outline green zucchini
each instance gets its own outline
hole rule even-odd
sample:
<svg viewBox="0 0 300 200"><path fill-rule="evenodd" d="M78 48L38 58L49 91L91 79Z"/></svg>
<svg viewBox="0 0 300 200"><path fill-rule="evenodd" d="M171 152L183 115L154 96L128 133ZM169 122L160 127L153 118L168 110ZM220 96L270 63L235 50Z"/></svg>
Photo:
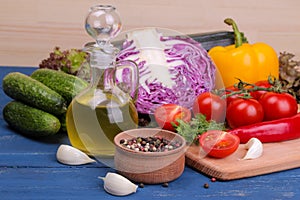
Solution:
<svg viewBox="0 0 300 200"><path fill-rule="evenodd" d="M4 92L10 97L16 100L23 102L28 105L35 107L49 113L56 115L60 115L66 112L67 108L67 104L65 99L59 94L42 83L24 74L17 72L11 72L4 77L2 84Z"/></svg>
<svg viewBox="0 0 300 200"><path fill-rule="evenodd" d="M3 118L11 127L24 135L32 137L39 137L53 135L57 133L60 129L61 125L59 119L53 115L38 109L17 101L10 101L3 109Z"/></svg>
<svg viewBox="0 0 300 200"><path fill-rule="evenodd" d="M230 31L220 31L216 32L200 33L194 34L190 34L188 35L196 41L200 43L202 47L208 51L213 47L218 46L226 46L234 44L235 37L234 36L234 32Z"/></svg>
<svg viewBox="0 0 300 200"><path fill-rule="evenodd" d="M50 88L58 93L63 97L65 98L68 104L70 103L75 96L85 88L88 86L88 83L80 78L70 74L68 74L62 71L60 71L49 69L36 69L31 75L32 78L37 80L39 81Z"/></svg>

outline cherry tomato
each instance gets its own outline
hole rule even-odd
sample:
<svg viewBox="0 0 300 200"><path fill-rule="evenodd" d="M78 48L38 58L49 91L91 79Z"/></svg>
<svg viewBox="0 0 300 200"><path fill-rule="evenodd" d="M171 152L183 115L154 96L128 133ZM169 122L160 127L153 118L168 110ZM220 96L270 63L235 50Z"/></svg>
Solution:
<svg viewBox="0 0 300 200"><path fill-rule="evenodd" d="M180 106L176 104L165 104L160 106L155 110L154 115L155 119L157 123L161 128L172 131L175 131L175 128L174 128L172 123L178 125L177 119L180 119L184 121L185 122L189 122L191 119L191 111L188 109L184 107Z"/></svg>
<svg viewBox="0 0 300 200"><path fill-rule="evenodd" d="M236 151L240 143L240 141L239 137L233 134L224 131L218 130L209 130L201 135L199 138L199 143L202 148L209 156L219 158L223 158L230 155Z"/></svg>
<svg viewBox="0 0 300 200"><path fill-rule="evenodd" d="M225 121L226 109L226 100L225 100L218 96L209 92L205 92L199 95L198 95L194 102L193 107L193 111L194 115L200 113L204 115L205 115L207 120L213 120L217 122L223 122Z"/></svg>
<svg viewBox="0 0 300 200"><path fill-rule="evenodd" d="M240 97L241 96L243 95L240 94L234 94L236 95L229 96L226 98L227 104L227 106L234 100ZM239 91L236 87L232 86L228 87L226 89L226 94L230 94L230 93L235 91Z"/></svg>
<svg viewBox="0 0 300 200"><path fill-rule="evenodd" d="M263 107L264 111L264 120L266 121L278 119L287 117L291 117L297 113L298 107L296 99L291 95L287 93L280 93L268 92L261 96L261 97L259 101Z"/></svg>
<svg viewBox="0 0 300 200"><path fill-rule="evenodd" d="M242 126L248 125L260 122L263 120L264 115L264 111L262 106L257 100L250 98L252 99L246 99L240 98L231 102L227 109L226 117L228 125L232 128L236 128Z"/></svg>
<svg viewBox="0 0 300 200"><path fill-rule="evenodd" d="M250 95L254 98L258 100L259 100L261 96L267 92L268 91L259 90L257 91L251 92ZM256 81L255 85L261 87L266 88L270 88L272 85L267 81L269 80L262 80L257 82Z"/></svg>

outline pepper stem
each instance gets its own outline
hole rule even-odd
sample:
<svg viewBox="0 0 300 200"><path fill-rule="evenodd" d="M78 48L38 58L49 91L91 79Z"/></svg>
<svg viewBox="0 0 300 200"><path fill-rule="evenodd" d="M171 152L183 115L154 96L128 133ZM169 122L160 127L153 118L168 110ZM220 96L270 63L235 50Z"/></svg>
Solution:
<svg viewBox="0 0 300 200"><path fill-rule="evenodd" d="M234 20L230 18L226 18L224 21L226 24L232 26L234 32L235 40L235 46L236 48L242 45L245 40L244 35L243 37L243 33L241 33L238 29L237 25Z"/></svg>

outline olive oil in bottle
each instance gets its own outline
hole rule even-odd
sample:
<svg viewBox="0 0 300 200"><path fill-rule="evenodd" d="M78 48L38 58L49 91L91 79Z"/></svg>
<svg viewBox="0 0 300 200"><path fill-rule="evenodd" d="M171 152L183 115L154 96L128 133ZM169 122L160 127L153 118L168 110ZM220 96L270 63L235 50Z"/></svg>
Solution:
<svg viewBox="0 0 300 200"><path fill-rule="evenodd" d="M116 36L121 30L121 23L118 15L114 7L106 5L96 5L91 8L86 20L85 29L97 41L93 43L88 43L83 50L89 53L89 62L91 73L91 78L90 85L83 91L73 99L68 109L66 119L67 130L70 142L76 148L92 156L99 157L113 156L115 147L113 141L115 135L125 130L137 128L138 120L138 115L132 97L136 97L139 80L138 67L134 62L125 62L122 64L116 62L116 57L118 50L109 41ZM117 84L122 83L126 85L126 90L118 88ZM117 70L121 70L122 77L117 77Z"/></svg>
<svg viewBox="0 0 300 200"><path fill-rule="evenodd" d="M110 156L114 154L114 145L113 140L115 135L125 130L137 128L138 120L138 116L133 103L129 101L122 103L112 99L110 94L106 99L94 108L88 103L91 99L91 95L85 95L74 100L70 106L67 113L67 127L71 144L82 151L95 156Z"/></svg>

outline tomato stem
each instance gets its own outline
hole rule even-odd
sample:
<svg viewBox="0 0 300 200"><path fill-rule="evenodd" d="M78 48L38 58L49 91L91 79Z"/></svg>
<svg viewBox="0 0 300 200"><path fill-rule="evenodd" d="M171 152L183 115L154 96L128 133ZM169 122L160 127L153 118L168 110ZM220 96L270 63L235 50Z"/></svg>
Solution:
<svg viewBox="0 0 300 200"><path fill-rule="evenodd" d="M283 89L281 84L279 80L272 76L268 76L268 81L271 86L272 87L267 88L258 86L257 85L245 82L240 79L236 78L240 81L238 83L233 86L238 89L238 91L228 90L225 89L225 92L231 92L222 96L223 99L227 98L231 96L241 94L245 94L241 96L238 97L246 99L252 98L252 95L251 97L250 92L259 91L264 91L280 93L286 93L287 91ZM224 91L221 93L224 94Z"/></svg>

